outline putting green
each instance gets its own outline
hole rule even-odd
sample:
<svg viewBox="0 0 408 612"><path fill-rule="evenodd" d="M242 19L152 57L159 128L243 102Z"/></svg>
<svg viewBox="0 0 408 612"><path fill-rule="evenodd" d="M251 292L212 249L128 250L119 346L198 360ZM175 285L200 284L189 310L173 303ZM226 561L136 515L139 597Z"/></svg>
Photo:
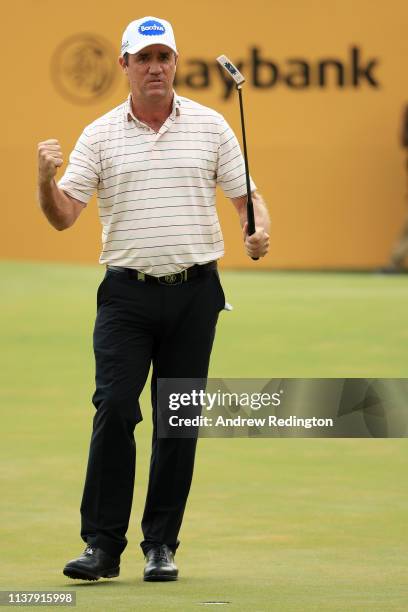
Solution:
<svg viewBox="0 0 408 612"><path fill-rule="evenodd" d="M253 611L366 610L407 610L407 527L408 501L406 492L407 440L241 439L200 440L194 481L181 534L182 544L177 555L181 578L178 583L142 583L143 561L138 544L141 538L139 524L146 487L151 426L148 394L142 396L145 421L137 427L137 475L128 546L122 558L121 577L89 584L64 578L61 571L65 561L78 555L84 546L78 536L80 503L93 411L90 399L93 389L92 327L95 311L95 290L103 273L100 267L4 262L0 266L3 282L0 325L2 341L1 390L1 510L0 533L2 561L1 590L76 590L78 610L195 610L215 608L203 602L228 602L222 609ZM235 311L221 313L211 367L212 377L330 377L335 376L406 377L408 366L408 335L406 323L407 277L350 274L254 273L226 272L222 274L226 294Z"/></svg>

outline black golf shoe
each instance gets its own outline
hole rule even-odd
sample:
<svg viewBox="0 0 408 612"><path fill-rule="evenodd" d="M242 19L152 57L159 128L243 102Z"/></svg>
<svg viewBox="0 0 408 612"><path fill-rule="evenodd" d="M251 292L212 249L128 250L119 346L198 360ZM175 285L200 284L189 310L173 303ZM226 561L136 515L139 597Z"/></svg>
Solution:
<svg viewBox="0 0 408 612"><path fill-rule="evenodd" d="M170 548L164 544L163 545L154 547L149 550L145 556L146 564L144 571L144 581L173 581L178 579L178 569L174 562L174 555Z"/></svg>
<svg viewBox="0 0 408 612"><path fill-rule="evenodd" d="M111 578L119 576L120 570L120 557L114 558L109 555L102 550L88 545L85 549L81 556L68 562L64 568L63 574L73 579L78 579L92 581L98 580L100 578Z"/></svg>

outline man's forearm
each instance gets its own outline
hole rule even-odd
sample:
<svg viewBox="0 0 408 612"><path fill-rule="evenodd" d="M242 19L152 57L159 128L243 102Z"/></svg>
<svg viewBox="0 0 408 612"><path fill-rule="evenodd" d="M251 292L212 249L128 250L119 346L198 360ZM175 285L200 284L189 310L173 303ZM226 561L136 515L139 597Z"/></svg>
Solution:
<svg viewBox="0 0 408 612"><path fill-rule="evenodd" d="M270 220L268 211L265 203L262 197L258 192L252 195L254 211L255 221L255 226L263 228L265 232L269 233L270 227Z"/></svg>
<svg viewBox="0 0 408 612"><path fill-rule="evenodd" d="M39 182L38 193L38 197L41 208L44 214L52 226L59 231L66 229L73 224L77 216L75 213L75 205L67 195L61 190L57 186L54 179L50 181Z"/></svg>
<svg viewBox="0 0 408 612"><path fill-rule="evenodd" d="M257 192L252 193L252 198L254 210L255 222L256 227L262 227L268 234L270 227L270 220L267 208L262 196ZM246 203L247 197L241 199L241 202L237 208L239 216L241 227L243 227L247 221L247 208Z"/></svg>

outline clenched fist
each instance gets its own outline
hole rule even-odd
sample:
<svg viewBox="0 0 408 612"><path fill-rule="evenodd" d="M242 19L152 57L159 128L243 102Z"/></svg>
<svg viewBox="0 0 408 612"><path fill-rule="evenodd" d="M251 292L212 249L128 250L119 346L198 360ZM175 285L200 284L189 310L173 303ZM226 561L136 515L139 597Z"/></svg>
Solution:
<svg viewBox="0 0 408 612"><path fill-rule="evenodd" d="M58 140L54 139L49 139L38 144L39 175L39 183L50 182L55 177L58 168L63 164L62 152Z"/></svg>

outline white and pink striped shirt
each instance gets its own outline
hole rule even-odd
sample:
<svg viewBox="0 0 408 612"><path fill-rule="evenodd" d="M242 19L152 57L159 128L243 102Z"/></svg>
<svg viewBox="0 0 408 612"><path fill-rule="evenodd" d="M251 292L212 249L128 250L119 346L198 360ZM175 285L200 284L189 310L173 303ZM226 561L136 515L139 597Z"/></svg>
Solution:
<svg viewBox="0 0 408 612"><path fill-rule="evenodd" d="M85 128L70 156L68 167L58 184L61 189L86 205L97 189L99 215L102 225L102 251L99 263L133 268L150 275L159 276L180 271L195 264L203 264L224 256L224 244L215 204L217 183L229 199L246 195L245 169L243 157L236 137L222 115L189 99L174 94L173 107L170 115L157 133L135 117L132 111L130 94L125 102L98 119ZM251 191L256 190L255 185L251 180Z"/></svg>

